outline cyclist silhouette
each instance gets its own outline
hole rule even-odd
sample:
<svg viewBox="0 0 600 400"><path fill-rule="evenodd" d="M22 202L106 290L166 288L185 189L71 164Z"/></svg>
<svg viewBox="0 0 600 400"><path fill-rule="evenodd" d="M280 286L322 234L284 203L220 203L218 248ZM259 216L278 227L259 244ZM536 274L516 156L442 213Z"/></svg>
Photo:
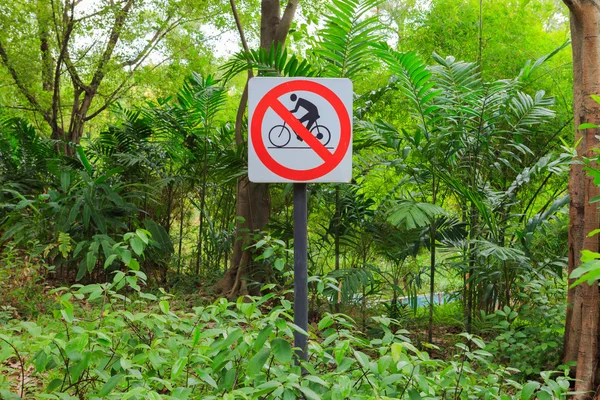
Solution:
<svg viewBox="0 0 600 400"><path fill-rule="evenodd" d="M320 117L317 106L307 100L302 98L298 98L296 94L291 94L290 99L294 102L296 102L295 108L289 112L296 113L301 108L306 109L306 114L302 116L299 120L300 124L306 122L306 128L309 132L312 127ZM297 135L298 140L303 141L301 137ZM322 134L321 137L317 138L321 140Z"/></svg>

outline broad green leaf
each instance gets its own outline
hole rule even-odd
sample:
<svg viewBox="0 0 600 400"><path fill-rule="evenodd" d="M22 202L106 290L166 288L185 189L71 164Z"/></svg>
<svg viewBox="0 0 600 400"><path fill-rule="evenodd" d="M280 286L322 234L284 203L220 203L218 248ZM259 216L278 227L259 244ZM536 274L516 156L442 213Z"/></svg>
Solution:
<svg viewBox="0 0 600 400"><path fill-rule="evenodd" d="M142 240L137 237L130 239L130 245L133 250L138 256L143 254L144 249L144 245L142 241Z"/></svg>
<svg viewBox="0 0 600 400"><path fill-rule="evenodd" d="M159 307L161 311L165 314L168 314L169 312L169 302L165 300L163 300L159 302Z"/></svg>
<svg viewBox="0 0 600 400"><path fill-rule="evenodd" d="M520 399L523 400L528 400L532 398L534 392L539 388L540 384L540 383L532 381L530 381L523 386L521 393Z"/></svg>
<svg viewBox="0 0 600 400"><path fill-rule="evenodd" d="M264 347L249 360L247 365L246 372L247 376L252 377L259 373L263 367L271 353L271 349L267 347Z"/></svg>
<svg viewBox="0 0 600 400"><path fill-rule="evenodd" d="M409 388L408 391L408 396L410 400L421 400L422 398L419 392L416 390L412 388Z"/></svg>
<svg viewBox="0 0 600 400"><path fill-rule="evenodd" d="M188 357L187 356L185 357L180 357L174 364L171 373L171 379L174 380L181 375L182 371L183 372L188 361Z"/></svg>
<svg viewBox="0 0 600 400"><path fill-rule="evenodd" d="M199 368L195 370L197 374L200 379L216 389L218 388L218 386L215 380L205 371L201 368Z"/></svg>
<svg viewBox="0 0 600 400"><path fill-rule="evenodd" d="M264 328L259 333L253 346L253 350L256 351L260 350L264 345L267 340L273 329L274 328L270 325L269 325Z"/></svg>
<svg viewBox="0 0 600 400"><path fill-rule="evenodd" d="M57 389L62 385L62 379L57 379L59 378L52 380L48 385L45 390L46 393L51 393Z"/></svg>
<svg viewBox="0 0 600 400"><path fill-rule="evenodd" d="M281 363L287 363L291 361L292 357L292 348L290 344L287 340L280 338L276 338L271 341L271 348L273 352L275 359Z"/></svg>
<svg viewBox="0 0 600 400"><path fill-rule="evenodd" d="M396 342L391 345L391 351L393 362L396 363L400 360L401 355L403 352L403 347L401 343Z"/></svg>
<svg viewBox="0 0 600 400"><path fill-rule="evenodd" d="M123 377L125 375L121 374L117 374L108 379L108 380L101 388L98 394L99 397L104 397L111 393L112 391L118 384Z"/></svg>

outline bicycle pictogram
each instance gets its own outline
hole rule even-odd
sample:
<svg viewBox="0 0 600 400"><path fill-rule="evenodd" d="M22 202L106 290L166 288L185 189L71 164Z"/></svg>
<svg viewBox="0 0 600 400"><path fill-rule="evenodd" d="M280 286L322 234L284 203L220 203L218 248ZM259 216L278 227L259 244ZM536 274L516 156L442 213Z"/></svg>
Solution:
<svg viewBox="0 0 600 400"><path fill-rule="evenodd" d="M273 126L269 132L268 137L269 140L272 145L277 148L285 148L290 143L292 136L289 127L285 123ZM309 132L314 136L325 146L331 141L331 134L329 129L322 125L318 125L317 122L313 128ZM296 136L299 141L303 141L297 134Z"/></svg>
<svg viewBox="0 0 600 400"><path fill-rule="evenodd" d="M290 99L296 103L295 108L289 111L293 114L299 111L301 107L307 112L297 121L302 124L306 123L305 127L309 132L325 146L331 141L331 131L325 126L317 124L320 117L319 111L316 105L309 101L303 98L298 98L297 94L291 94ZM274 126L269 130L268 137L270 143L277 148L286 148L290 142L292 137L291 131L284 120L283 124L279 124ZM296 139L301 142L305 141L296 132ZM290 148L297 148L295 147L287 147Z"/></svg>

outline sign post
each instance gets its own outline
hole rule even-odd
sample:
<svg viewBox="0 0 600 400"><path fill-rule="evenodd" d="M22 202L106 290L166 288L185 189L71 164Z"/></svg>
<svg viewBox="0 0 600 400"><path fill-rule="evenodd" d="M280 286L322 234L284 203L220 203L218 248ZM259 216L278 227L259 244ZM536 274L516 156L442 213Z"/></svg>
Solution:
<svg viewBox="0 0 600 400"><path fill-rule="evenodd" d="M266 183L294 182L294 323L308 333L308 285L307 262L308 239L307 220L307 182L350 182L352 174L352 82L347 79L297 78L270 78L261 77L251 79L249 83L249 121L248 172L250 181ZM308 338L300 332L294 332L294 345L297 349L297 361L308 360Z"/></svg>
<svg viewBox="0 0 600 400"><path fill-rule="evenodd" d="M294 224L294 323L308 333L308 289L307 256L308 244L307 221L307 183L294 183L294 208L293 212ZM307 361L308 357L307 344L307 337L298 331L294 331L294 346L300 349L297 351L298 359Z"/></svg>

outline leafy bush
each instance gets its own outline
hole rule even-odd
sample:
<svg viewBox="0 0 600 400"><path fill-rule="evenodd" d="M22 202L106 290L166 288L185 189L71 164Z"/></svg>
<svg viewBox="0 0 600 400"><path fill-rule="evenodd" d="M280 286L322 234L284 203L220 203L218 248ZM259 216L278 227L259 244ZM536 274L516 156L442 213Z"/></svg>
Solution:
<svg viewBox="0 0 600 400"><path fill-rule="evenodd" d="M51 302L43 292L42 282L50 268L40 258L40 254L36 254L36 249L40 249L39 242L33 241L29 243L31 250L28 254L16 248L10 242L0 254L0 282L2 282L2 289L0 293L0 324L16 317L29 318L45 311Z"/></svg>
<svg viewBox="0 0 600 400"><path fill-rule="evenodd" d="M193 312L175 311L165 291L155 295L140 291L146 274L133 270L126 273L118 270L110 283L64 287L54 290L56 301L52 323L16 322L0 329L0 363L6 372L0 380L0 394L7 399L18 398L16 393L22 396L52 399L98 398L109 399L254 399L263 398L280 399L463 398L507 399L515 396L526 399L564 398L570 384L564 373L553 379L553 373L542 373L542 382L529 382L523 385L510 378L517 370L491 364L492 356L481 339L467 334L460 335L456 357L447 361L433 359L410 343L406 331L390 332L391 319L378 318L383 334L370 340L356 332L353 321L341 314L326 314L310 334L308 362L297 365L294 360L294 350L290 344L295 331L302 331L292 323L292 303L284 297L272 293L259 297L242 297L235 302L219 299L209 306L193 308ZM21 382L35 380L40 384L26 387Z"/></svg>
<svg viewBox="0 0 600 400"><path fill-rule="evenodd" d="M537 375L546 368L559 364L564 332L564 321L565 305L564 290L559 288L551 281L542 281L534 280L522 285L524 289L519 294L522 305L518 307L505 307L484 319L493 326L493 332L497 335L488 345L489 351L497 355L499 361L520 369L525 376Z"/></svg>

